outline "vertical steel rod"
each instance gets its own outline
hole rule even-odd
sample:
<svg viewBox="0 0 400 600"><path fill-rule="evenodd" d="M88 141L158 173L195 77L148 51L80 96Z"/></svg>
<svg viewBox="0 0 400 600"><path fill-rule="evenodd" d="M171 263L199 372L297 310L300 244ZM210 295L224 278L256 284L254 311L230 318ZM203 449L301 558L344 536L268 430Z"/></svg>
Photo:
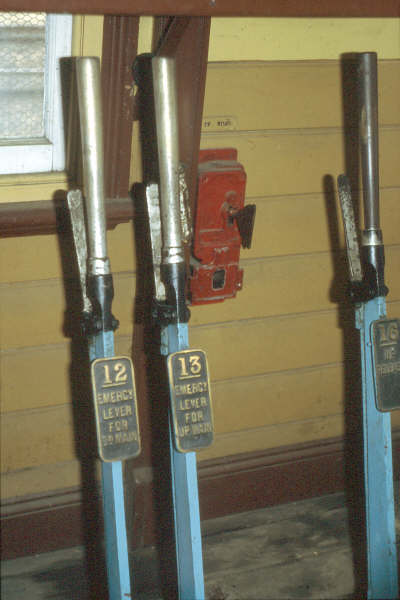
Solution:
<svg viewBox="0 0 400 600"><path fill-rule="evenodd" d="M379 229L380 225L379 212L379 165L378 112L377 67L377 54L372 52L360 53L359 76L360 118L360 141L364 203L364 209L365 229Z"/></svg>
<svg viewBox="0 0 400 600"><path fill-rule="evenodd" d="M179 150L177 104L177 95L175 79L175 62L172 58L154 57L152 63L156 122L157 126L157 141L160 184L160 205L163 241L163 264L175 262L185 263L182 247L180 212L178 199L179 195Z"/></svg>
<svg viewBox="0 0 400 600"><path fill-rule="evenodd" d="M107 255L105 224L104 186L103 181L104 165L100 76L99 59L92 57L85 57L76 59L79 108L82 148L84 183L88 231L88 250L89 262L94 259L105 259Z"/></svg>
<svg viewBox="0 0 400 600"><path fill-rule="evenodd" d="M77 58L77 81L83 155L88 237L88 287L94 295L94 309L98 311L98 315L102 324L102 331L89 336L89 360L114 356L114 335L111 323L112 280L107 250L104 199L103 177L104 173L100 73L99 59L91 57ZM102 489L108 590L110 600L125 600L131 596L128 549L124 501L123 471L121 460L110 463L102 462Z"/></svg>

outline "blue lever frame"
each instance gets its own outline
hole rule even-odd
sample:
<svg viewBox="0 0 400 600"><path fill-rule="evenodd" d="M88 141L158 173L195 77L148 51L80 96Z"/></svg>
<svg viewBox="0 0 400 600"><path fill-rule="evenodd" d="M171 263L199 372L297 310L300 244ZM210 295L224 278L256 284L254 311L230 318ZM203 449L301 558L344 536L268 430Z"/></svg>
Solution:
<svg viewBox="0 0 400 600"><path fill-rule="evenodd" d="M172 441L171 420L170 423L170 447L174 517L177 566L178 591L180 600L201 600L205 599L200 517L196 458L196 452L183 453L177 452ZM188 325L183 323L169 325L161 330L161 346L162 354L166 355L188 348Z"/></svg>
<svg viewBox="0 0 400 600"><path fill-rule="evenodd" d="M124 498L123 469L122 461L106 462L101 461L102 473L102 491L105 539L105 544L108 590L109 594L109 600L127 600L132 597L131 589L128 546L126 526ZM114 356L114 335L112 331L98 333L89 340L89 357L91 361L100 358L108 358Z"/></svg>
<svg viewBox="0 0 400 600"><path fill-rule="evenodd" d="M363 430L364 448L364 471L366 511L367 562L368 574L368 599L398 599L398 568L397 561L392 457L391 422L390 413L384 413L377 410L375 400L374 374L373 369L371 327L371 323L386 316L386 305L384 297L377 297L360 305L356 310L356 326L360 330L362 375Z"/></svg>

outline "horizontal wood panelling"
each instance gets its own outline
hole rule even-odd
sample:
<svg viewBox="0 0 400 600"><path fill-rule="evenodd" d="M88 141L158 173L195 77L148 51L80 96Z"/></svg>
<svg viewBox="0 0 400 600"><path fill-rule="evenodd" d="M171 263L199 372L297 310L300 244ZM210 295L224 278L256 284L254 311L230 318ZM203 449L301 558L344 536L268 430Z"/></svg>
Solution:
<svg viewBox="0 0 400 600"><path fill-rule="evenodd" d="M71 401L71 393L69 381L70 352L68 343L57 346L37 347L2 353L0 357L0 378L2 389L2 410L6 412L22 410L28 410L34 407L45 407L65 404Z"/></svg>
<svg viewBox="0 0 400 600"><path fill-rule="evenodd" d="M338 315L333 311L325 311L318 313L306 314L240 321L218 326L213 325L196 327L191 330L191 344L207 351L211 374L214 380L253 375L288 369L292 369L338 362L342 360L343 355L342 351L343 333L338 321ZM388 314L400 314L400 301L388 305ZM352 315L348 314L348 322L352 324Z"/></svg>
<svg viewBox="0 0 400 600"><path fill-rule="evenodd" d="M344 170L340 66L337 61L311 62L214 64L209 67L205 116L231 116L237 130L203 134L202 147L237 146L239 159L247 170L247 201L258 205L252 249L241 253L245 285L235 300L203 307L193 307L190 328L190 345L207 350L213 386L216 438L213 446L199 454L199 462L218 460L237 454L341 435L346 429L346 406L355 399L347 395L350 364L360 353L352 308L343 308L344 290L347 278L342 227L329 176L335 177ZM77 320L80 306L71 247L66 236L51 235L1 240L0 273L2 355L0 359L2 394L3 457L8 497L81 484L75 432L78 426L93 424L88 415L76 422L74 407L89 400L77 395L70 378L71 342L63 326ZM398 100L400 89L400 61L381 61L379 65L381 133L381 210L387 262L386 277L390 289L388 315L400 315L400 114ZM132 223L123 223L107 233L115 288L114 313L121 323L116 340L116 353L132 354L136 258ZM66 315L65 287L68 291L70 313ZM400 426L400 410L391 419ZM83 445L95 444L84 436Z"/></svg>
<svg viewBox="0 0 400 600"><path fill-rule="evenodd" d="M255 132L202 134L201 148L237 147L238 151L238 159L244 165L247 175L247 196L251 197L313 193L322 193L324 184L323 180L327 174L335 177L344 171L343 144L343 133L338 130L322 129L298 131L288 130L281 133L274 131L261 131ZM400 127L388 127L381 129L380 140L380 182L382 187L393 187L400 186Z"/></svg>
<svg viewBox="0 0 400 600"><path fill-rule="evenodd" d="M3 390L1 408L6 412L63 405L71 402L70 366L71 360L70 342L66 342L62 344L25 348L3 352L0 356L0 379ZM117 336L115 340L116 352L130 356L132 352L131 336L122 337Z"/></svg>
<svg viewBox="0 0 400 600"><path fill-rule="evenodd" d="M71 433L72 429L70 409L67 405L62 407L26 412L21 416L13 413L4 417L2 425L3 429L2 434L5 449L13 449L2 453L2 471L5 472L28 468L33 468L48 464L53 465L59 462L69 462L77 458ZM320 417L313 417L280 424L276 423L228 433L216 433L213 446L199 453L199 460L203 460L230 455L240 452L261 450L266 447L270 448L316 440L343 434L344 428L344 420L342 412L336 414ZM6 438L12 436L12 441Z"/></svg>
<svg viewBox="0 0 400 600"><path fill-rule="evenodd" d="M74 431L71 408L68 404L61 406L7 414L2 417L1 429L3 448L1 460L1 472L5 472L74 460L77 456L74 440ZM299 420L292 422L262 426L262 414L259 427L239 431L220 434L216 433L213 445L199 453L200 460L233 454L238 452L258 450L267 447L277 447L283 444L291 444L343 434L343 415L341 414ZM93 455L96 451L94 445L86 442L87 450ZM214 418L218 423L218 416L223 417L217 413Z"/></svg>
<svg viewBox="0 0 400 600"><path fill-rule="evenodd" d="M335 366L302 372L277 373L270 376L229 381L214 385L216 439L212 447L199 455L200 460L231 454L246 448L257 449L325 437L342 433L343 421L341 401L343 386L341 366ZM76 456L73 432L71 406L65 405L9 413L2 418L2 438L4 445L2 471L6 472L73 460ZM247 398L244 408L242 398Z"/></svg>
<svg viewBox="0 0 400 600"><path fill-rule="evenodd" d="M336 21L320 19L286 19L278 20L245 18L240 20L234 19L212 19L209 61L216 61L271 61L296 60L307 61L316 59L338 61L344 52L362 52L369 49L376 50L380 59L400 58L398 42L398 19L380 19L356 21L343 19ZM380 2L379 7L386 6L386 2Z"/></svg>
<svg viewBox="0 0 400 600"><path fill-rule="evenodd" d="M66 246L64 240L60 240L54 235L14 238L5 238L0 240L0 283L7 283L61 278L61 264L60 243L64 245L65 251L69 254L73 253L73 249ZM136 260L134 247L133 228L131 223L126 223L118 226L113 230L107 232L108 248L112 269L114 273L133 270L136 266ZM75 265L72 259L70 266Z"/></svg>
<svg viewBox="0 0 400 600"><path fill-rule="evenodd" d="M265 448L277 448L282 445L288 445L321 440L327 437L343 436L345 431L345 421L343 411L335 415L314 418L312 417L282 424L277 424L222 434L216 434L212 445L198 453L199 460L206 460L235 454L240 452L259 451ZM395 410L391 419L393 427L400 427L400 412Z"/></svg>
<svg viewBox="0 0 400 600"><path fill-rule="evenodd" d="M200 508L201 516L203 520L321 495L347 490L349 498L359 498L360 483L354 478L349 487L345 474L348 461L360 450L357 441L353 444L340 438L331 438L302 444L244 453L221 458L200 461L198 465ZM3 503L1 518L2 546L2 560L84 544L83 516L92 521L93 508L84 497L80 485L69 486L67 481L62 489L48 487L34 494L10 498ZM143 481L134 468L132 477L135 481L134 496L135 515L133 520L132 543L134 548L155 543L156 535L156 516L151 509L154 490L150 477ZM395 429L393 438L394 474L399 477L399 432ZM24 470L36 474L36 480L41 480L42 468ZM70 463L61 463L59 467L60 472L65 465ZM359 510L358 501L352 510ZM69 525L65 531L66 520Z"/></svg>
<svg viewBox="0 0 400 600"><path fill-rule="evenodd" d="M1 474L1 482L2 498L17 498L25 495L28 493L33 495L38 494L42 494L49 490L55 490L76 487L80 487L81 483L81 467L78 460L60 462L53 464L43 464L36 467L25 468Z"/></svg>
<svg viewBox="0 0 400 600"><path fill-rule="evenodd" d="M0 279L1 283L37 280L59 278L61 274L61 266L59 249L59 245L56 236L41 236L18 238L4 238L0 240L0 248L1 252L0 265Z"/></svg>
<svg viewBox="0 0 400 600"><path fill-rule="evenodd" d="M243 290L239 292L236 299L206 306L193 307L191 325L196 325L216 322L310 312L336 308L338 299L346 301L347 265L344 254L334 258L340 270L333 271L333 258L327 252L307 255L287 256L270 259L244 260L242 264L245 272ZM0 324L0 334L3 349L61 343L66 339L63 328L65 305L63 285L60 280L0 285L2 297L2 318ZM135 291L135 275L130 273L116 275L114 279L115 295L113 310L120 322L119 335L132 334ZM400 271L400 245L386 247L387 265L387 280L390 286L390 301L400 300L400 281L396 274ZM331 290L335 277L340 295L334 301L331 297Z"/></svg>
<svg viewBox="0 0 400 600"><path fill-rule="evenodd" d="M37 281L36 282L0 285L0 289L2 297L2 316L0 324L0 334L3 349L30 346L62 343L66 338L64 331L64 322L68 316L64 314L66 307L64 287L61 280ZM124 335L131 333L132 329L135 288L135 278L133 273L114 275L114 284L115 298L113 304L113 311L120 322L119 334ZM79 318L79 306L75 304L75 318Z"/></svg>
<svg viewBox="0 0 400 600"><path fill-rule="evenodd" d="M283 425L291 427L305 419L315 421L340 415L344 415L346 408L356 401L361 403L361 382L354 381L353 398L347 396L345 381L345 364L332 364L319 367L274 373L255 377L240 378L213 383L212 388L213 407L216 418L215 425L217 434L229 435L240 432L251 433L263 424L266 428ZM393 411L392 422L395 426L400 425L400 411ZM359 397L355 397L356 389L359 389Z"/></svg>
<svg viewBox="0 0 400 600"><path fill-rule="evenodd" d="M341 362L343 358L342 350L343 334L336 311L324 311L315 313L252 319L191 327L190 332L191 346L203 348L208 351L212 381L252 376L268 373ZM2 408L4 412L64 404L70 401L69 370L70 359L69 343L51 346L29 348L2 353L0 364L3 390ZM132 341L130 336L116 336L116 352L131 355ZM395 316L400 314L400 302L388 302L388 314ZM348 310L347 321L355 341L357 334L352 328L352 312Z"/></svg>
<svg viewBox="0 0 400 600"><path fill-rule="evenodd" d="M295 443L343 433L344 421L342 401L343 379L339 368L332 366L301 373L274 374L266 377L250 378L245 381L236 380L213 385L213 394L215 401L215 420L216 434L214 444L208 449L199 453L199 460L230 455L240 451L257 450L268 447L276 447L284 443ZM20 414L11 413L2 417L2 438L7 452L3 453L3 468L6 472L60 462L70 461L76 457L75 446L71 437L72 427L69 404L54 408L46 408L42 410L24 411ZM18 481L18 473L15 474L11 490L30 484L29 473L23 473L23 483ZM392 418L393 425L400 425L400 414L395 412ZM86 439L85 446L90 451L90 442Z"/></svg>
<svg viewBox="0 0 400 600"><path fill-rule="evenodd" d="M41 509L65 503L66 491L74 502L81 497L80 486L80 466L77 460L25 469L2 474L2 514L8 518L13 515L24 513L24 506L29 506L28 512L32 512L32 508ZM204 460L203 454L199 454L198 469L201 492L204 485L203 480L208 479L211 485L212 480L230 477L241 472L246 473L253 479L255 471L263 468L268 464L277 466L280 462L300 467L301 458L313 463L314 457L321 451L324 455L330 449L336 452L343 452L343 440L335 439L307 443L286 448L282 447L255 453L237 454L220 459ZM393 455L395 472L398 473L399 465L400 433L398 427L393 429ZM301 481L301 477L296 477L292 482L291 490L294 495ZM229 505L228 511L249 510L234 503ZM138 486L144 483L138 471L132 466ZM310 493L330 493L328 490L314 492L311 479L308 483ZM205 514L202 509L202 517L209 518L216 516L209 508ZM202 504L209 504L209 496L201 493ZM267 487L273 486L273 481L267 476L264 480ZM100 469L96 469L97 481L100 477ZM25 492L26 488L31 490L28 496ZM146 481L151 481L151 471L150 476ZM228 494L232 494L233 490L229 490ZM251 487L250 480L247 485ZM259 497L260 503L264 501ZM314 475L318 474L314 469Z"/></svg>
<svg viewBox="0 0 400 600"><path fill-rule="evenodd" d="M339 364L309 371L292 371L242 379L235 379L212 384L216 438L212 448L200 453L199 459L236 453L238 447L245 448L248 444L254 449L279 445L283 437L290 443L305 439L312 439L321 432L331 436L332 431L337 431L338 423L342 423L343 373ZM76 457L75 447L71 440L71 432L75 430L70 418L70 406L65 404L58 406L32 410L27 409L6 414L2 416L3 441L8 452L3 455L5 471L22 468L24 464L28 467L59 461L67 461ZM85 444L86 451L95 449L88 435ZM55 429L50 425L54 422L58 423ZM53 402L60 401L58 395ZM64 382L58 381L60 388Z"/></svg>
<svg viewBox="0 0 400 600"><path fill-rule="evenodd" d="M191 343L193 347L203 348L207 353L212 378L216 380L255 375L287 369L293 369L341 361L342 355L342 331L339 327L336 312L326 312L262 319L256 319L234 322L228 324L203 326L193 329L191 333Z"/></svg>
<svg viewBox="0 0 400 600"><path fill-rule="evenodd" d="M71 406L69 405L10 413L2 416L1 433L3 448L1 459L1 471L5 472L47 464L54 464L58 462L69 461L76 457L74 442L74 432Z"/></svg>
<svg viewBox="0 0 400 600"><path fill-rule="evenodd" d="M62 280L55 280L51 282L36 282L10 285L6 284L2 285L1 293L2 299L2 316L0 324L0 329L3 349L43 345L64 341L63 326L65 305Z"/></svg>
<svg viewBox="0 0 400 600"><path fill-rule="evenodd" d="M348 274L347 261L344 254L333 257L336 263L334 271L332 255L325 253L305 255L288 256L272 259L242 260L244 272L243 288L233 301L229 300L222 303L192 307L191 312L192 316L190 322L192 326L216 322L230 321L297 313L303 313L329 309L336 309L338 301L347 302L347 288ZM389 301L400 301L400 246L386 247L386 279L390 288ZM335 286L334 299L332 297L332 287Z"/></svg>
<svg viewBox="0 0 400 600"><path fill-rule="evenodd" d="M71 351L69 341L62 344L25 348L2 352L0 363L0 379L2 387L2 410L6 412L63 405L72 402L70 376ZM122 337L116 336L115 342L116 352L130 356L132 352L131 336Z"/></svg>
<svg viewBox="0 0 400 600"><path fill-rule="evenodd" d="M243 288L237 295L234 301L227 300L222 304L214 304L192 308L192 325L205 324L215 322L229 321L287 314L295 312L309 312L334 308L329 296L333 275L331 257L327 254L316 254L308 257L300 256L279 258L267 260L247 260L242 262L244 273Z"/></svg>
<svg viewBox="0 0 400 600"><path fill-rule="evenodd" d="M282 445L296 444L307 441L313 441L331 437L343 435L344 427L343 414L336 415L313 419L306 419L282 425L274 425L224 434L216 434L212 446L199 452L199 459L206 460L238 453L258 451L264 448L276 448Z"/></svg>
<svg viewBox="0 0 400 600"><path fill-rule="evenodd" d="M214 404L215 427L217 435L224 434L220 441L212 451L213 457L221 444L226 445L230 439L230 432L235 432L234 438L237 444L237 433L243 430L243 443L247 443L253 436L259 440L264 435L257 429L273 426L273 435L271 439L275 439L280 426L281 435L293 435L295 430L303 431L302 420L325 421L327 415L336 417L343 409L342 403L343 393L343 371L341 365L333 365L316 369L300 371L287 371L263 376L229 380L213 384L212 389ZM27 409L10 412L2 417L2 437L4 445L3 460L3 472L22 468L24 464L31 467L54 462L71 460L75 456L71 408L69 404L60 404L58 395L54 400L55 406L32 410ZM58 381L60 389L63 382ZM46 396L48 402L49 389ZM311 433L317 425L313 425Z"/></svg>
<svg viewBox="0 0 400 600"><path fill-rule="evenodd" d="M247 131L300 128L339 127L343 125L341 66L338 61L311 61L263 62L226 63L210 63L208 67L204 111L204 117L227 116L232 117L234 129ZM400 61L388 60L379 62L379 122L381 126L400 122L400 108L398 100L400 93ZM220 93L224 89L228 93Z"/></svg>
<svg viewBox="0 0 400 600"><path fill-rule="evenodd" d="M281 196L266 198L248 198L248 202L255 202L257 207L253 239L251 249L242 252L242 258L250 258L295 254L304 254L337 250L338 246L344 248L344 239L339 206L337 199L330 193L326 198L321 194L296 195L285 197ZM397 208L400 204L400 187L390 189L381 189L381 218L385 244L398 244L400 240L400 212Z"/></svg>
<svg viewBox="0 0 400 600"><path fill-rule="evenodd" d="M212 387L213 408L216 418L215 426L217 434L223 434L258 428L261 423L266 426L291 422L302 420L306 415L314 419L328 415L336 415L343 411L344 385L344 372L343 365L339 364L318 368L301 370L287 371L254 377L248 377L219 382L215 382Z"/></svg>
<svg viewBox="0 0 400 600"><path fill-rule="evenodd" d="M2 175L0 182L0 194L1 198L0 202L3 203L5 198L9 202L21 202L47 200L52 198L56 195L58 190L65 190L68 186L68 178L66 172L50 172L48 173L35 173L18 176L12 175Z"/></svg>
<svg viewBox="0 0 400 600"><path fill-rule="evenodd" d="M332 242L329 235L329 222L335 223L335 213L340 209L333 197L327 199L321 194L268 197L253 199L257 205L257 215L251 251L247 250L242 253L243 259L292 254L330 251ZM56 237L50 235L18 238L8 238L0 240L0 283L7 283L60 278L61 272L59 245ZM135 270L136 265L131 224L121 224L114 230L108 232L108 243L113 273ZM394 244L400 242L400 212L398 208L400 201L400 188L381 189L381 217L385 243ZM341 223L339 221L339 231L335 232L342 247L344 243Z"/></svg>

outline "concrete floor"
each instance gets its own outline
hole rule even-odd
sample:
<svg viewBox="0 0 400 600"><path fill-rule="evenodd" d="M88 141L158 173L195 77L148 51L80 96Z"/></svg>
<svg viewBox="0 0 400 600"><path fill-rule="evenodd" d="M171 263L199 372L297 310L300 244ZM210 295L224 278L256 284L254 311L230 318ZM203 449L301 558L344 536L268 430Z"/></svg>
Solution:
<svg viewBox="0 0 400 600"><path fill-rule="evenodd" d="M324 599L360 597L356 590L363 560L358 547L362 535L350 535L348 514L342 493L211 520L202 524L206 597L210 600ZM2 600L40 599L87 600L88 594L83 547L75 548L2 562ZM149 548L134 555L135 591L134 597L138 600L154 600L161 597L159 572L154 549ZM397 518L397 528L399 534L400 524Z"/></svg>

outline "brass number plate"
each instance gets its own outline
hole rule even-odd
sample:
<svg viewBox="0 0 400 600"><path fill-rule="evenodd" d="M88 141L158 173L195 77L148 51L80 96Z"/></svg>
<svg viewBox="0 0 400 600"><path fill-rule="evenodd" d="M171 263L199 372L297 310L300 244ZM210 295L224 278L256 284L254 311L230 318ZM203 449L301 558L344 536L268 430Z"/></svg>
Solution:
<svg viewBox="0 0 400 600"><path fill-rule="evenodd" d="M170 354L167 361L171 402L172 417L175 445L178 451L185 452L197 450L209 446L213 440L213 422L209 380L206 355L202 350L186 350Z"/></svg>
<svg viewBox="0 0 400 600"><path fill-rule="evenodd" d="M400 319L382 319L372 323L373 356L376 399L376 404L379 411L389 411L400 408Z"/></svg>
<svg viewBox="0 0 400 600"><path fill-rule="evenodd" d="M99 358L92 362L91 369L92 386L96 420L96 425L99 457L106 462L123 460L137 456L141 449L137 410L136 396L132 360L127 357L113 357L111 358Z"/></svg>

